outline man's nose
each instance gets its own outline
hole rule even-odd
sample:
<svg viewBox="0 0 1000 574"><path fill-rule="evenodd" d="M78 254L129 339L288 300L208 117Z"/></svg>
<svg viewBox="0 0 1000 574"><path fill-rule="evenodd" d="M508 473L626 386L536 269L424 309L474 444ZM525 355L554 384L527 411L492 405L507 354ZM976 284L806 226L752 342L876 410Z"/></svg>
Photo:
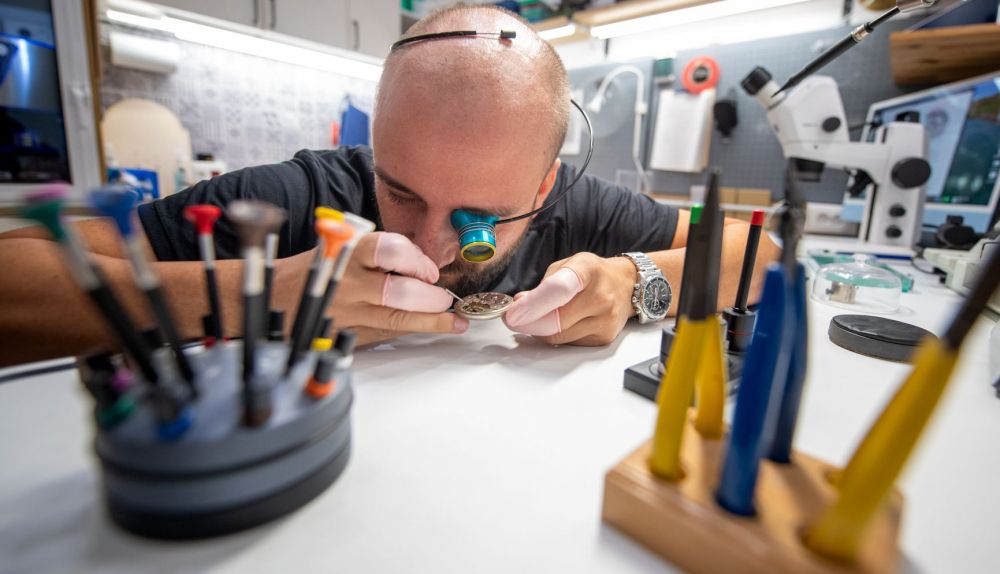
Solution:
<svg viewBox="0 0 1000 574"><path fill-rule="evenodd" d="M440 268L454 261L458 251L458 238L457 233L450 224L450 212L446 213L430 213L418 230L414 238L414 243Z"/></svg>

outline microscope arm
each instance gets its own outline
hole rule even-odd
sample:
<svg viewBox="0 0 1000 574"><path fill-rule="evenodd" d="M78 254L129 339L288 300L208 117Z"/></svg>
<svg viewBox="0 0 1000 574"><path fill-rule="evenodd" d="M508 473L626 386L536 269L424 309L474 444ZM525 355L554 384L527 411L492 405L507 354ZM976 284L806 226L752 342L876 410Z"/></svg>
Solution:
<svg viewBox="0 0 1000 574"><path fill-rule="evenodd" d="M783 143L782 148L786 158L794 158L805 159L823 163L828 167L841 168L847 170L864 170L876 184L880 184L887 171L886 163L890 161L890 150L888 146L882 144L861 142L835 142L821 143L793 142Z"/></svg>

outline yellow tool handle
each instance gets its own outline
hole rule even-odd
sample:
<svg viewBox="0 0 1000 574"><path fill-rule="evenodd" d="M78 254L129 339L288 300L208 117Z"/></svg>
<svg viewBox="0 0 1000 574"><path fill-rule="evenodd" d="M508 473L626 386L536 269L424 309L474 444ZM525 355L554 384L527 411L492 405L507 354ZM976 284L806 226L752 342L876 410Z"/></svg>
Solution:
<svg viewBox="0 0 1000 574"><path fill-rule="evenodd" d="M344 213L329 207L322 206L315 208L314 213L315 217L319 219L330 219L343 222L345 219Z"/></svg>
<svg viewBox="0 0 1000 574"><path fill-rule="evenodd" d="M705 329L702 342L699 368L696 381L697 412L695 422L695 428L705 439L720 439L723 435L723 419L726 391L726 383L727 369L723 352L722 333L713 317L700 323L699 327Z"/></svg>
<svg viewBox="0 0 1000 574"><path fill-rule="evenodd" d="M703 341L705 330L701 325L706 321L690 322L683 316L678 322L676 337L672 345L662 378L657 397L658 415L652 443L652 452L650 458L650 469L655 475L668 480L680 480L683 476L680 460L680 449L688 412L694 389L694 382L700 366L699 354L703 348Z"/></svg>
<svg viewBox="0 0 1000 574"><path fill-rule="evenodd" d="M806 543L814 552L836 559L850 560L855 557L866 528L900 473L941 397L958 357L957 351L947 348L941 340L925 339L916 353L913 370L861 442L836 484L840 493L839 497L807 532Z"/></svg>

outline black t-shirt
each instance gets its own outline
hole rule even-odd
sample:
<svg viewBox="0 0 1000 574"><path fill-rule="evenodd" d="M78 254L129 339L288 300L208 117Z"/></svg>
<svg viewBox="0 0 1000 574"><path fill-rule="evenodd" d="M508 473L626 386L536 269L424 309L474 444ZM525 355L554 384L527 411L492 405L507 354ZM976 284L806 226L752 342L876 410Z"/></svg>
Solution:
<svg viewBox="0 0 1000 574"><path fill-rule="evenodd" d="M279 257L287 257L313 248L318 240L314 229L315 207L326 206L353 213L375 222L382 229L376 199L371 149L364 147L347 147L328 151L301 151L284 163L240 169L199 183L170 197L140 206L139 216L157 258L162 261L197 260L199 256L196 230L183 216L183 208L195 204L212 204L221 207L236 199L257 199L283 207L289 218L280 230ZM491 289L511 294L536 287L550 264L579 252L590 252L607 257L630 251L650 252L668 249L673 240L677 221L677 210L652 199L586 174L562 201L535 217L506 272ZM238 238L223 217L215 226L215 240L218 259L240 258ZM563 165L546 203L552 201L577 173L575 166Z"/></svg>

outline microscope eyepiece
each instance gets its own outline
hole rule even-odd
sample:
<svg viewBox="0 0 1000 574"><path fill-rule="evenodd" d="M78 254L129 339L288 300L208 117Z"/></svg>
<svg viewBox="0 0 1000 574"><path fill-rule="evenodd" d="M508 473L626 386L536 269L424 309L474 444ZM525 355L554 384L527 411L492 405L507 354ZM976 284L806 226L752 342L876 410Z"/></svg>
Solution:
<svg viewBox="0 0 1000 574"><path fill-rule="evenodd" d="M772 78L771 74L763 67L757 66L742 80L741 85L745 92L754 97Z"/></svg>

